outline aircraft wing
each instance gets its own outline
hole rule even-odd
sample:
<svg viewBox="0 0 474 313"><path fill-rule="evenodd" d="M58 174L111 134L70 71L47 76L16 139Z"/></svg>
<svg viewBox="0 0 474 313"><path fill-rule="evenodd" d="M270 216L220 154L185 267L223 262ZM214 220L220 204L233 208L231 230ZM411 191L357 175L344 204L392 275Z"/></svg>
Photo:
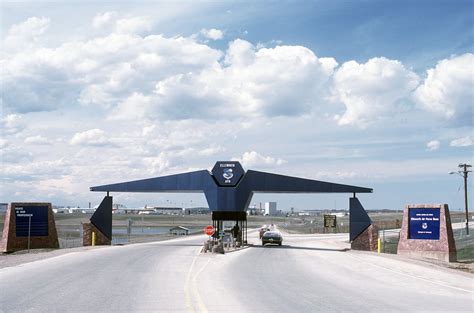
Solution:
<svg viewBox="0 0 474 313"><path fill-rule="evenodd" d="M201 192L215 184L211 175L206 169L198 171L146 179L99 186L90 187L90 191L121 192Z"/></svg>
<svg viewBox="0 0 474 313"><path fill-rule="evenodd" d="M257 193L371 193L374 191L370 188L333 183L307 179L269 173L250 170L248 170L245 175L241 183L243 187Z"/></svg>

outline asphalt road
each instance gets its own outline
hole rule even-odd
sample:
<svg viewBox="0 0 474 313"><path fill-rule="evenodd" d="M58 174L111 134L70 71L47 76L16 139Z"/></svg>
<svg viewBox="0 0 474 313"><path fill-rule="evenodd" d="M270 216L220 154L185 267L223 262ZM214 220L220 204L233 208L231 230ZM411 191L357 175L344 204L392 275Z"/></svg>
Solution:
<svg viewBox="0 0 474 313"><path fill-rule="evenodd" d="M0 269L0 312L132 312L136 311L165 312L439 312L472 312L474 303L474 275L421 262L401 261L393 256L381 256L364 252L342 251L347 235L285 235L283 247L273 246L261 247L255 233L248 237L256 246L223 255L199 254L204 236L185 238L162 242L122 246L104 247L72 253L38 261Z"/></svg>

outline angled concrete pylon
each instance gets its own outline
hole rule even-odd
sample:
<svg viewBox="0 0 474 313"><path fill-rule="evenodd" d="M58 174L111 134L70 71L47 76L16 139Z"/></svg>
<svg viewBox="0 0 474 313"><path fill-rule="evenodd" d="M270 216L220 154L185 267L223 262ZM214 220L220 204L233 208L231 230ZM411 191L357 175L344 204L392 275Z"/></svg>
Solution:
<svg viewBox="0 0 474 313"><path fill-rule="evenodd" d="M350 207L349 211L350 215L350 241L354 240L366 229L373 223L370 218L360 202L355 196L350 199Z"/></svg>
<svg viewBox="0 0 474 313"><path fill-rule="evenodd" d="M103 200L90 219L91 223L106 237L110 240L112 240L112 196L106 196Z"/></svg>
<svg viewBox="0 0 474 313"><path fill-rule="evenodd" d="M350 235L351 249L358 250L375 251L377 250L378 232L378 228L372 222L366 211L363 207L359 200L355 197L350 198Z"/></svg>

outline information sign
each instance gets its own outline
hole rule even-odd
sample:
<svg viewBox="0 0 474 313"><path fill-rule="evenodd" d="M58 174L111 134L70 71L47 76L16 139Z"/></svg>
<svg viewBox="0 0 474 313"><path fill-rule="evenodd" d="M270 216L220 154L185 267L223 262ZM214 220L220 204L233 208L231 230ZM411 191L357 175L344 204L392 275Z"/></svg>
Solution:
<svg viewBox="0 0 474 313"><path fill-rule="evenodd" d="M324 217L324 227L327 228L335 228L337 223L336 216L337 215L331 215L325 214Z"/></svg>
<svg viewBox="0 0 474 313"><path fill-rule="evenodd" d="M409 239L418 239L439 240L440 234L440 208L409 208Z"/></svg>
<svg viewBox="0 0 474 313"><path fill-rule="evenodd" d="M16 227L16 236L18 237L39 236L48 236L48 206L24 206L20 207L15 207Z"/></svg>

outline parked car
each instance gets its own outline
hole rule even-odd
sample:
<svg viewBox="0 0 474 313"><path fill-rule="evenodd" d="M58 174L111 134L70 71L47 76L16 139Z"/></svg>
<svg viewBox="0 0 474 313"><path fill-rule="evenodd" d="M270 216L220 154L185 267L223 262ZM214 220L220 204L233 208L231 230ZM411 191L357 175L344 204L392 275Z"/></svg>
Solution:
<svg viewBox="0 0 474 313"><path fill-rule="evenodd" d="M281 247L283 239L281 233L278 231L267 231L263 234L262 239L262 246L264 246L268 243L277 244Z"/></svg>

